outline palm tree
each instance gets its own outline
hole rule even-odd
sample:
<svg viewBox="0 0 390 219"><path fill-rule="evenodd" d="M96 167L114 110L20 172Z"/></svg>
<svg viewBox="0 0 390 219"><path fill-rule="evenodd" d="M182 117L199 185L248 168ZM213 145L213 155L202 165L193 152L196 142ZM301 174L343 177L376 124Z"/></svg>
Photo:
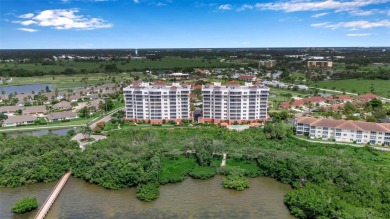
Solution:
<svg viewBox="0 0 390 219"><path fill-rule="evenodd" d="M311 110L314 105L312 102L308 101L304 103L305 106L309 108L309 113L311 113Z"/></svg>

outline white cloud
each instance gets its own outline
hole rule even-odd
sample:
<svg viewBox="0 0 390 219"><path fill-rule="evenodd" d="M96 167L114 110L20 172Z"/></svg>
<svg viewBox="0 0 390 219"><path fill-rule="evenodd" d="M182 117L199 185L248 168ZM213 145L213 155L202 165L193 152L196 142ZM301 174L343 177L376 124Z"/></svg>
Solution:
<svg viewBox="0 0 390 219"><path fill-rule="evenodd" d="M326 22L317 24L313 24L310 26L317 27L322 27L330 29L347 28L350 30L367 29L369 29L379 27L390 27L390 20L384 20L375 22L371 22L363 20L361 20L359 21L341 22L333 24L329 24L329 22Z"/></svg>
<svg viewBox="0 0 390 219"><path fill-rule="evenodd" d="M168 4L161 2L153 2L149 3L149 5L155 6L158 7L165 6Z"/></svg>
<svg viewBox="0 0 390 219"><path fill-rule="evenodd" d="M35 15L32 13L28 13L26 14L20 15L19 18L28 19L33 17Z"/></svg>
<svg viewBox="0 0 390 219"><path fill-rule="evenodd" d="M332 0L311 1L303 0L290 0L285 2L265 3L256 3L255 7L262 10L266 10L283 11L287 12L308 11L333 10L340 11L347 11L351 10L370 5L379 4L390 2L390 0L348 0L350 1Z"/></svg>
<svg viewBox="0 0 390 219"><path fill-rule="evenodd" d="M254 6L246 4L243 5L237 9L237 11L241 11L250 10L254 8Z"/></svg>
<svg viewBox="0 0 390 219"><path fill-rule="evenodd" d="M361 33L359 34L346 34L346 36L351 37L363 37L373 35L369 33Z"/></svg>
<svg viewBox="0 0 390 219"><path fill-rule="evenodd" d="M319 13L311 16L311 17L316 18L318 18L326 15L329 14L325 12L323 13Z"/></svg>
<svg viewBox="0 0 390 219"><path fill-rule="evenodd" d="M20 24L24 25L22 26L27 26L32 24L36 24L37 22L33 20L27 20L25 21L21 21Z"/></svg>
<svg viewBox="0 0 390 219"><path fill-rule="evenodd" d="M112 27L112 24L108 23L104 20L100 18L88 18L83 15L78 15L79 11L78 9L56 9L52 10L46 10L39 12L36 16L30 17L30 20L20 21L16 21L16 23L19 23L25 26L34 25L42 26L47 27L52 27L59 30L67 29L90 30L102 28L108 28Z"/></svg>
<svg viewBox="0 0 390 219"><path fill-rule="evenodd" d="M374 9L370 10L365 10L367 11L359 10L354 10L349 12L349 14L356 16L368 16L374 14L375 12L379 12L378 11L377 9Z"/></svg>
<svg viewBox="0 0 390 219"><path fill-rule="evenodd" d="M319 27L324 26L330 23L328 22L323 22L321 23L311 24L311 26L315 27Z"/></svg>
<svg viewBox="0 0 390 219"><path fill-rule="evenodd" d="M229 4L222 4L224 5L220 5L218 8L218 10L231 10L232 8L233 7Z"/></svg>
<svg viewBox="0 0 390 219"><path fill-rule="evenodd" d="M18 28L18 30L28 32L36 32L39 30L28 28Z"/></svg>

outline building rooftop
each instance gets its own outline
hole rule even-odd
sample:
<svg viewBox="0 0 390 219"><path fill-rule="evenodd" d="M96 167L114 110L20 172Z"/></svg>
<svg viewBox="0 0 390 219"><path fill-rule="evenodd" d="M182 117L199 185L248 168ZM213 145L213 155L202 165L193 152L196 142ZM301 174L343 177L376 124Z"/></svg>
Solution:
<svg viewBox="0 0 390 219"><path fill-rule="evenodd" d="M296 119L297 124L298 123L308 124L311 126L316 126L329 127L338 129L357 130L361 131L365 130L367 131L371 131L390 132L390 124L386 123L378 123L361 121L343 120L325 119L321 118L301 117Z"/></svg>

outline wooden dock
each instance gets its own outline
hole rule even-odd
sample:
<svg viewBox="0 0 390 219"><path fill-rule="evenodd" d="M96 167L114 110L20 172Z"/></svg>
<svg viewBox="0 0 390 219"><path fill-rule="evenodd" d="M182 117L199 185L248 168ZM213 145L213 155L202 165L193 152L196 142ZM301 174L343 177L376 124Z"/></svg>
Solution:
<svg viewBox="0 0 390 219"><path fill-rule="evenodd" d="M38 213L35 217L35 219L43 219L46 215L54 202L63 188L71 174L71 171L67 171L58 182L38 212Z"/></svg>
<svg viewBox="0 0 390 219"><path fill-rule="evenodd" d="M226 166L226 163L227 153L223 153L223 158L221 163L221 167Z"/></svg>

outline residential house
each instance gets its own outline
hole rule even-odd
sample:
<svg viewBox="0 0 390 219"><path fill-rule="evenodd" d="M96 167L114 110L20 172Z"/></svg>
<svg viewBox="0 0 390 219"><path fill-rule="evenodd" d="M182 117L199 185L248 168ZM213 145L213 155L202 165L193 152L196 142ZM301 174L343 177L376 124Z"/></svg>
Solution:
<svg viewBox="0 0 390 219"><path fill-rule="evenodd" d="M23 108L19 106L1 106L0 109L0 113L2 113L8 116L11 116L15 114L20 110L24 109Z"/></svg>
<svg viewBox="0 0 390 219"><path fill-rule="evenodd" d="M370 93L366 94L359 95L354 97L355 100L366 102L379 97L380 96Z"/></svg>
<svg viewBox="0 0 390 219"><path fill-rule="evenodd" d="M52 108L54 110L68 110L72 109L71 103L67 101L62 101L58 103L53 105Z"/></svg>
<svg viewBox="0 0 390 219"><path fill-rule="evenodd" d="M25 115L31 115L39 117L42 116L47 113L46 106L29 106L31 107L27 107L23 110L22 114Z"/></svg>
<svg viewBox="0 0 390 219"><path fill-rule="evenodd" d="M49 114L48 114L46 118L48 122L54 122L58 121L74 119L77 118L77 114L71 111L64 111L60 112L53 112Z"/></svg>
<svg viewBox="0 0 390 219"><path fill-rule="evenodd" d="M17 126L22 125L33 124L34 122L37 118L31 115L23 115L19 116L11 116L6 119L3 123L2 126L4 127Z"/></svg>
<svg viewBox="0 0 390 219"><path fill-rule="evenodd" d="M301 135L307 135L313 138L320 138L325 140L330 139L334 139L338 142L349 142L364 143L377 144L390 145L390 123L380 123L357 121L344 120L324 119L315 118L307 117L301 117L296 119L295 124L296 134Z"/></svg>
<svg viewBox="0 0 390 219"><path fill-rule="evenodd" d="M95 112L99 110L99 108L100 102L105 103L105 100L101 99L96 99L94 100L89 102L88 105L87 105L90 110L90 111Z"/></svg>

